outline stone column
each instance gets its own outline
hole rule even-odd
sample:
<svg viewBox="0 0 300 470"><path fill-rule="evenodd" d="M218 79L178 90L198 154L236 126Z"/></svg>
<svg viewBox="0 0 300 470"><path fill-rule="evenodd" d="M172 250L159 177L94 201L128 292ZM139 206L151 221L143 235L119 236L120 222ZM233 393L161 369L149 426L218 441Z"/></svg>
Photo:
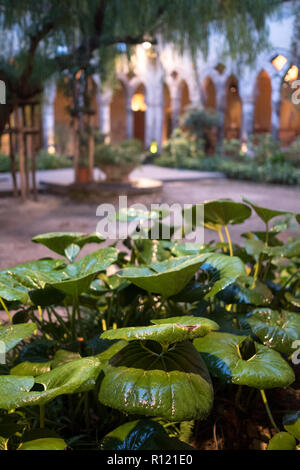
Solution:
<svg viewBox="0 0 300 470"><path fill-rule="evenodd" d="M271 131L273 135L275 138L279 138L280 120L281 95L281 77L277 76L272 78L272 103L271 126Z"/></svg>
<svg viewBox="0 0 300 470"><path fill-rule="evenodd" d="M251 97L241 97L242 101L242 120L241 137L243 141L247 141L249 136L253 134L254 112L254 105L253 98Z"/></svg>
<svg viewBox="0 0 300 470"><path fill-rule="evenodd" d="M101 92L97 93L97 101L99 113L99 125L101 133L108 135L110 134L111 129L111 125L110 106L112 98L112 92L110 89L109 91L102 93Z"/></svg>
<svg viewBox="0 0 300 470"><path fill-rule="evenodd" d="M53 148L55 144L55 121L54 102L56 95L56 81L50 81L45 85L42 104L42 118L43 140L43 146L46 150L50 147Z"/></svg>
<svg viewBox="0 0 300 470"><path fill-rule="evenodd" d="M127 90L126 95L126 129L127 129L126 133L127 139L132 139L134 135L134 117L133 112L131 108L131 103L134 92L130 90L131 91Z"/></svg>

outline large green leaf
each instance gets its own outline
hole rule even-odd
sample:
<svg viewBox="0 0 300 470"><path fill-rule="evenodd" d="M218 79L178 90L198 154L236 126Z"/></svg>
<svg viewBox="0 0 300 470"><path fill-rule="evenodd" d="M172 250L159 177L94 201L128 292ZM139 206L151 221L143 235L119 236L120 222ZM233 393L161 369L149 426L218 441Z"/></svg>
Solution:
<svg viewBox="0 0 300 470"><path fill-rule="evenodd" d="M199 268L209 277L208 283L209 291L205 297L211 297L231 283L239 276L246 274L244 265L238 257L230 257L222 254L210 253L204 253L199 255L174 258L160 263L152 263L147 267L138 267L126 268L119 272L119 275L129 280L133 283L147 291L161 294L167 297L178 294L188 283Z"/></svg>
<svg viewBox="0 0 300 470"><path fill-rule="evenodd" d="M106 247L98 250L80 259L76 262L68 265L62 270L59 271L60 279L58 282L51 282L52 286L72 296L77 296L82 292L86 290L99 272L103 271L117 260L118 250L112 247Z"/></svg>
<svg viewBox="0 0 300 470"><path fill-rule="evenodd" d="M193 450L192 447L176 438L171 438L162 426L157 422L150 419L143 419L129 422L122 425L115 429L104 437L100 444L101 450L183 450Z"/></svg>
<svg viewBox="0 0 300 470"><path fill-rule="evenodd" d="M15 366L10 370L10 374L16 376L31 376L35 377L40 375L51 370L51 365L52 361L42 362L32 362L27 361L20 363Z"/></svg>
<svg viewBox="0 0 300 470"><path fill-rule="evenodd" d="M15 346L21 341L25 338L29 336L35 331L37 327L34 323L25 323L21 324L6 326L0 326L0 341L4 343L6 352L13 348Z"/></svg>
<svg viewBox="0 0 300 470"><path fill-rule="evenodd" d="M204 203L204 223L205 227L215 230L222 226L241 224L242 223L251 216L251 210L246 204L238 203L230 199L218 199L220 200L209 201Z"/></svg>
<svg viewBox="0 0 300 470"><path fill-rule="evenodd" d="M216 253L212 253L214 254L210 254L205 263L201 265L201 269L208 277L208 285L210 288L209 292L205 296L205 298L209 298L215 295L222 290L234 282L237 278L246 274L246 270L244 264L239 257L233 256L232 257Z"/></svg>
<svg viewBox="0 0 300 470"><path fill-rule="evenodd" d="M104 367L105 376L101 384L99 395L99 400L106 405L125 412L149 416L158 416L170 421L180 421L206 418L211 409L213 400L213 390L207 369L201 357L190 341L183 341L163 350L160 345L152 341L133 341L110 359L109 364Z"/></svg>
<svg viewBox="0 0 300 470"><path fill-rule="evenodd" d="M245 327L250 327L254 335L264 344L273 349L282 353L291 354L295 349L291 346L295 340L300 340L300 314L283 310L280 312L267 308L258 308L247 314L245 318L241 320L241 324Z"/></svg>
<svg viewBox="0 0 300 470"><path fill-rule="evenodd" d="M163 261L171 257L170 251L165 249L162 242L158 240L146 239L135 239L134 242L134 250L136 254L139 264L145 264L147 265L153 262Z"/></svg>
<svg viewBox="0 0 300 470"><path fill-rule="evenodd" d="M261 207L257 205L245 198L243 198L243 201L250 205L256 213L266 225L269 221L275 217L282 215L293 214L292 212L276 210Z"/></svg>
<svg viewBox="0 0 300 470"><path fill-rule="evenodd" d="M255 282L252 276L242 276L237 278L235 282L227 287L225 289L218 293L218 298L228 304L247 304L260 306L269 305L273 299L273 295L270 289L263 283L257 280Z"/></svg>
<svg viewBox="0 0 300 470"><path fill-rule="evenodd" d="M86 357L66 363L50 371L38 376L34 379L33 377L15 376L11 375L7 376L0 376L0 407L8 410L17 408L23 406L31 406L37 404L44 404L50 401L59 395L73 393L93 388L102 367L101 361L95 357ZM42 385L43 391L31 391L35 383Z"/></svg>
<svg viewBox="0 0 300 470"><path fill-rule="evenodd" d="M296 444L297 444L295 439L292 435L287 432L279 432L273 436L269 442L267 450L296 450Z"/></svg>
<svg viewBox="0 0 300 470"><path fill-rule="evenodd" d="M61 259L56 260L52 259L43 259L26 263L0 271L0 297L1 297L8 301L18 301L26 305L31 303L29 292L45 288L46 284L59 278L59 274L56 270L65 265L65 261Z"/></svg>
<svg viewBox="0 0 300 470"><path fill-rule="evenodd" d="M204 337L194 340L194 345L201 354L205 361L209 370L212 375L221 379L226 382L262 389L278 387L285 387L291 384L295 379L294 372L278 352L256 342L252 342L246 337L225 333L213 332ZM241 355L245 345L250 349L250 354Z"/></svg>
<svg viewBox="0 0 300 470"><path fill-rule="evenodd" d="M25 451L28 450L64 450L67 446L66 442L62 439L58 438L53 438L49 437L47 438L42 438L24 442L20 444L17 450Z"/></svg>
<svg viewBox="0 0 300 470"><path fill-rule="evenodd" d="M112 339L120 339L128 341L143 340L151 340L156 341L162 344L169 344L194 338L208 334L210 331L218 329L218 325L210 319L190 316L188 317L175 317L164 320L153 320L154 325L142 327L131 327L108 330L101 334L101 338Z"/></svg>
<svg viewBox="0 0 300 470"><path fill-rule="evenodd" d="M263 252L268 255L274 257L282 257L289 258L300 257L300 237L299 237L293 241L282 246L270 247L265 247Z"/></svg>
<svg viewBox="0 0 300 470"><path fill-rule="evenodd" d="M300 411L298 411L294 413L290 413L284 416L283 420L283 424L286 431L293 435L296 439L300 441Z"/></svg>
<svg viewBox="0 0 300 470"><path fill-rule="evenodd" d="M102 243L105 239L96 233L88 234L77 232L52 232L35 236L32 240L33 242L42 244L51 250L63 256L65 256L69 259L73 259L78 253L82 247L89 243ZM79 250L75 249L76 253L74 257L74 246L78 246ZM73 249L69 247L73 245Z"/></svg>
<svg viewBox="0 0 300 470"><path fill-rule="evenodd" d="M157 293L167 297L174 295L181 291L193 276L210 254L202 254L197 256L189 256L174 258L161 262L152 262L146 267L130 267L119 271L118 275L130 281L139 287L149 292Z"/></svg>

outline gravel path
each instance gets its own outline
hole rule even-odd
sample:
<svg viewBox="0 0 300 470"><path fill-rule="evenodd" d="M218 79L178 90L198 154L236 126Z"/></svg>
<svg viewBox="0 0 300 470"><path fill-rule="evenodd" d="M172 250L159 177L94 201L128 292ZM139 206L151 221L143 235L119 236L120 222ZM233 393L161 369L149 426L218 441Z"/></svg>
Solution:
<svg viewBox="0 0 300 470"><path fill-rule="evenodd" d="M37 234L56 231L76 231L91 232L96 230L96 226L99 219L96 215L97 204L75 203L63 197L41 195L38 202L28 201L23 204L12 198L0 198L0 269L41 257L51 256L51 252L45 247L31 243L31 238ZM260 205L272 208L292 211L300 213L300 188L272 185L265 185L221 179L214 180L170 182L164 184L163 193L157 202L189 204L219 198L230 198L240 202L243 196ZM241 232L252 230L263 230L263 225L257 216L253 216L241 226L231 226L230 231L234 241L239 241ZM215 232L206 231L205 242L216 238ZM90 245L83 250L83 255L95 249L94 245ZM292 231L285 233L285 237L291 235ZM150 202L149 197L145 201L146 205ZM299 231L298 225L295 230Z"/></svg>

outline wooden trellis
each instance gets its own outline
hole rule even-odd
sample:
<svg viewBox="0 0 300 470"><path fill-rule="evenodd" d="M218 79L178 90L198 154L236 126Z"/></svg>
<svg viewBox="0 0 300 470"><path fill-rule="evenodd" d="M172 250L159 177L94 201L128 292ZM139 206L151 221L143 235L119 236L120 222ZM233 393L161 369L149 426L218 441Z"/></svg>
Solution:
<svg viewBox="0 0 300 470"><path fill-rule="evenodd" d="M11 167L11 171L13 183L13 192L14 196L19 196L19 191L17 177L16 161L15 156L17 151L19 158L20 188L21 198L25 200L32 194L34 200L37 200L36 167L36 163L35 158L40 146L41 125L38 113L40 102L37 100L18 100L7 104L12 106L13 110L8 125L2 134L9 134L9 152Z"/></svg>

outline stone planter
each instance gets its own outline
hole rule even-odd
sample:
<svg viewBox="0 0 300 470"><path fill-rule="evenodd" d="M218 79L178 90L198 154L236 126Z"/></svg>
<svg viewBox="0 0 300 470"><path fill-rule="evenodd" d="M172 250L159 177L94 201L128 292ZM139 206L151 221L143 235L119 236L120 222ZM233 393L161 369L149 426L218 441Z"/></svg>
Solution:
<svg viewBox="0 0 300 470"><path fill-rule="evenodd" d="M124 166L115 165L111 165L106 163L101 165L99 169L105 173L107 182L120 182L125 183L129 182L129 176L131 172L135 169L137 165L133 164Z"/></svg>

